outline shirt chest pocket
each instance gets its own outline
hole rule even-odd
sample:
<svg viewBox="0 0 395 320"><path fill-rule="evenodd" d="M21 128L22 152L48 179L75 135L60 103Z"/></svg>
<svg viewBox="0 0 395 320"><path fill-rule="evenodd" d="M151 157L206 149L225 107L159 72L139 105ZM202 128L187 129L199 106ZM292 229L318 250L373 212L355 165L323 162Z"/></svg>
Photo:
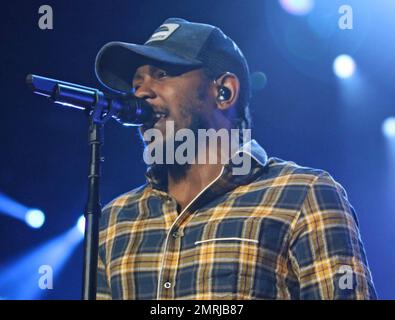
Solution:
<svg viewBox="0 0 395 320"><path fill-rule="evenodd" d="M251 273L251 269L256 263L259 247L259 241L254 238L230 237L216 237L200 240L195 242L195 246L200 263L201 262L207 266L207 273L205 276L210 277L211 274L220 275L221 273L226 274L232 272L238 275L248 275Z"/></svg>
<svg viewBox="0 0 395 320"><path fill-rule="evenodd" d="M196 258L198 267L195 271L199 280L197 284L199 292L205 297L212 299L242 299L249 298L251 291L255 268L259 254L259 245L260 219L247 216L237 216L231 218L214 220L208 221L201 229L198 236L194 239L192 247Z"/></svg>

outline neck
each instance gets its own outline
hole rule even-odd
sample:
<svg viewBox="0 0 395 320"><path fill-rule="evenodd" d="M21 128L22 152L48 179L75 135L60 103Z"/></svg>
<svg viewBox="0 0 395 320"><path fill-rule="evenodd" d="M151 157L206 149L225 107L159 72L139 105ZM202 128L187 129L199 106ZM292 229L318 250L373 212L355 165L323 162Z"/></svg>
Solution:
<svg viewBox="0 0 395 320"><path fill-rule="evenodd" d="M168 191L171 196L176 199L180 209L182 210L205 188L220 174L223 165L221 162L220 148L219 147L216 163L210 163L207 150L206 151L206 163L203 164L197 163L192 164L187 167L177 169L176 166L167 172L168 176ZM183 171L181 175L178 172Z"/></svg>
<svg viewBox="0 0 395 320"><path fill-rule="evenodd" d="M229 143L227 148L223 148L221 139L217 140L216 143L217 148L213 148L208 138L203 148L197 148L196 153L195 163L185 166L179 167L175 166L169 167L167 171L168 177L167 182L168 192L177 202L181 211L205 188L220 174L224 163L229 159L229 147L232 146L230 137L227 137ZM212 128L225 128L229 131L231 127L229 122L213 125ZM206 161L199 161L204 157ZM216 161L211 160L212 156Z"/></svg>
<svg viewBox="0 0 395 320"><path fill-rule="evenodd" d="M170 174L168 174L168 192L177 202L181 211L205 188L220 174L222 168L222 164L194 164L189 167L182 179L176 179Z"/></svg>

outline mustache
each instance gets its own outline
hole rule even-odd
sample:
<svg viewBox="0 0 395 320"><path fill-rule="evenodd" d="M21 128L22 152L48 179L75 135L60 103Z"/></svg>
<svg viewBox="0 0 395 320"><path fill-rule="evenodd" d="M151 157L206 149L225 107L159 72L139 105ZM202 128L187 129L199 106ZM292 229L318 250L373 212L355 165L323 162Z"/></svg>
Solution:
<svg viewBox="0 0 395 320"><path fill-rule="evenodd" d="M152 108L153 112L153 114L150 120L149 120L142 125L142 128L145 130L152 128L155 124L158 121L162 118L164 118L168 117L170 113L169 108L162 106L158 106L148 102L149 101L145 101L146 104Z"/></svg>
<svg viewBox="0 0 395 320"><path fill-rule="evenodd" d="M151 107L154 112L154 114L160 114L167 115L171 112L169 112L169 108L165 106L158 106L151 103L146 100L145 99L144 103Z"/></svg>

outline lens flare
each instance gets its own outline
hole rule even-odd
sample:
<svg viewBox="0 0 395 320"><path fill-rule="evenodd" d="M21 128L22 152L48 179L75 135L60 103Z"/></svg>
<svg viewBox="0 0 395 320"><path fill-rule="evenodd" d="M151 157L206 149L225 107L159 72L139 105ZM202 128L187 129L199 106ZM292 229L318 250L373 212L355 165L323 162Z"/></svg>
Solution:
<svg viewBox="0 0 395 320"><path fill-rule="evenodd" d="M382 129L384 136L391 139L395 139L395 117L390 117L383 121Z"/></svg>
<svg viewBox="0 0 395 320"><path fill-rule="evenodd" d="M353 58L347 55L339 55L334 61L333 65L334 73L335 73L337 77L345 79L353 76L355 72L356 68L356 66L355 62Z"/></svg>
<svg viewBox="0 0 395 320"><path fill-rule="evenodd" d="M45 221L45 217L44 213L40 210L36 209L31 209L27 211L25 218L26 223L31 227L36 229L41 228Z"/></svg>
<svg viewBox="0 0 395 320"><path fill-rule="evenodd" d="M85 218L82 214L82 216L80 216L77 222L77 227L79 231L83 236L85 232Z"/></svg>
<svg viewBox="0 0 395 320"><path fill-rule="evenodd" d="M309 13L310 13L314 6L314 0L279 0L280 4L283 8L283 9L292 14L297 15L305 15Z"/></svg>

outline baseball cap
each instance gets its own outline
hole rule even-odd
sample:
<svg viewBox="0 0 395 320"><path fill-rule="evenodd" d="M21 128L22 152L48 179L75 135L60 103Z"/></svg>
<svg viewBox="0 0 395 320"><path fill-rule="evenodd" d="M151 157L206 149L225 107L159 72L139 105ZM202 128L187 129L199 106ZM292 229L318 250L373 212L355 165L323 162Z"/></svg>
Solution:
<svg viewBox="0 0 395 320"><path fill-rule="evenodd" d="M249 100L250 96L250 82L248 65L244 55L232 39L227 36L217 27L207 24L190 22L180 18L169 18L160 25L143 45L120 42L109 42L102 47L96 56L95 67L96 76L103 85L115 93L130 93L133 75L138 67L152 61L177 67L194 68L205 67L214 78L226 72L232 72L238 76L241 86L241 91L240 95Z"/></svg>

